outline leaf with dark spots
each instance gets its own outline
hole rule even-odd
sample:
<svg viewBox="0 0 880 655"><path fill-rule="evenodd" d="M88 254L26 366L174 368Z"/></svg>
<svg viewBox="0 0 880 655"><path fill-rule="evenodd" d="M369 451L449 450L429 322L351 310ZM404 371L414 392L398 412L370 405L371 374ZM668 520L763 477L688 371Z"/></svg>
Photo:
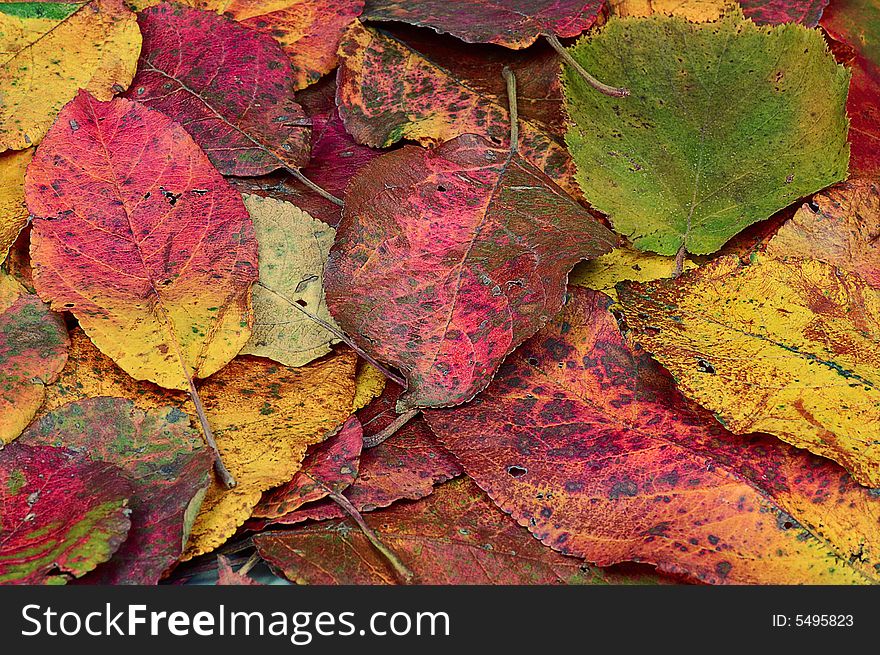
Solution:
<svg viewBox="0 0 880 655"><path fill-rule="evenodd" d="M542 546L525 530L497 509L486 495L469 479L458 479L442 485L430 496L420 501L401 503L371 515L371 521L384 543L388 544L414 573L419 584L653 584L667 582L649 569L596 569L575 558L566 557ZM396 584L394 572L349 519L298 527L292 531L263 533L254 537L254 542L262 558L289 580L302 584Z"/></svg>
<svg viewBox="0 0 880 655"><path fill-rule="evenodd" d="M381 157L362 169L349 186L343 216L325 274L328 307L340 326L364 351L402 371L408 382L407 392L400 397L399 408L451 406L467 401L487 385L503 358L533 333L562 305L568 272L576 262L609 252L616 242L614 236L548 178L514 152L498 148L476 135L463 135L432 150L409 146Z"/></svg>
<svg viewBox="0 0 880 655"><path fill-rule="evenodd" d="M35 295L29 293L11 276L0 272L0 447L16 438L32 420L42 404L45 396L45 387L55 381L67 361L69 341L64 322L60 315L54 313Z"/></svg>
<svg viewBox="0 0 880 655"><path fill-rule="evenodd" d="M53 308L72 312L94 343L133 378L150 380L166 388L188 390L190 377L208 377L229 362L249 339L251 322L250 289L257 276L257 249L251 220L238 193L226 183L186 131L163 114L123 98L100 103L83 91L63 109L26 171L26 202L34 218L30 251L36 290ZM159 190L181 195L173 207ZM75 119L80 129L71 132L68 121ZM206 190L202 196L183 192L191 189Z"/></svg>
<svg viewBox="0 0 880 655"><path fill-rule="evenodd" d="M496 503L549 547L603 566L624 561L652 562L661 570L712 583L877 583L875 564L880 556L876 519L880 500L869 490L859 487L838 465L805 454L769 438L742 439L726 431L707 412L688 404L676 390L670 376L639 349L629 349L608 309L611 301L597 292L577 289L560 315L510 357L490 387L468 406L424 412L428 424L471 476ZM567 400L576 406L576 414L567 420L541 420L541 411ZM542 346L548 338L565 340L573 349L561 364ZM871 563L852 562L849 555L861 543L871 555ZM528 471L516 479L507 474L511 465ZM791 524L786 528L777 523L782 515Z"/></svg>
<svg viewBox="0 0 880 655"><path fill-rule="evenodd" d="M124 541L130 526L127 504L132 491L131 484L122 470L110 463L90 461L84 454L61 448L14 443L0 450L0 584L65 584L69 579L81 577L109 559Z"/></svg>
<svg viewBox="0 0 880 655"><path fill-rule="evenodd" d="M85 578L84 582L106 584L155 584L176 563L182 552L192 524L209 483L212 459L199 434L190 427L189 417L177 408L168 406L145 412L134 407L130 400L103 397L67 404L44 415L23 433L19 442L30 445L61 447L85 454L92 460L116 465L131 477L133 487L129 502L131 526L127 539L110 560Z"/></svg>
<svg viewBox="0 0 880 655"><path fill-rule="evenodd" d="M504 98L496 95L497 88L487 91L483 82L470 80L465 70L459 70L457 74L440 67L399 40L357 23L348 30L340 46L340 67L337 78L337 103L346 128L359 143L374 147L387 147L405 139L417 141L423 145L434 145L464 134L479 134L497 145L509 143L509 119ZM520 122L519 148L522 155L570 193L580 193L574 180L574 165L567 151L542 123L526 118Z"/></svg>
<svg viewBox="0 0 880 655"><path fill-rule="evenodd" d="M144 39L137 75L125 96L169 115L188 131L222 174L243 176L262 175L279 168L300 168L309 158L309 122L301 108L293 99L294 79L287 57L273 39L217 14L166 3L162 3L139 14L138 20Z"/></svg>
<svg viewBox="0 0 880 655"><path fill-rule="evenodd" d="M819 22L824 10L829 5L829 0L737 0L742 8L745 16L757 24L767 24L774 25L782 23L798 23L810 27L815 27Z"/></svg>
<svg viewBox="0 0 880 655"><path fill-rule="evenodd" d="M363 441L363 429L358 419L353 415L339 430L336 434L311 449L303 461L301 469L290 481L265 493L259 504L254 509L252 517L262 519L272 519L282 517L298 509L308 503L312 503L327 497L331 492L340 493L354 482L357 477Z"/></svg>
<svg viewBox="0 0 880 655"><path fill-rule="evenodd" d="M686 395L716 413L731 431L741 434L761 431L841 463L863 485L880 486L880 444L875 437L880 418L880 358L876 345L880 339L880 291L861 278L820 261L794 258L782 260L757 255L746 267L734 256L720 258L673 281L618 284L619 301L634 339L675 376L678 388Z"/></svg>
<svg viewBox="0 0 880 655"><path fill-rule="evenodd" d="M543 34L552 33L561 38L576 37L594 24L604 4L604 0L508 0L504 2L485 0L368 0L363 15L368 21L396 21L433 29L438 32L449 33L469 43L491 43L511 48L524 48L530 46Z"/></svg>

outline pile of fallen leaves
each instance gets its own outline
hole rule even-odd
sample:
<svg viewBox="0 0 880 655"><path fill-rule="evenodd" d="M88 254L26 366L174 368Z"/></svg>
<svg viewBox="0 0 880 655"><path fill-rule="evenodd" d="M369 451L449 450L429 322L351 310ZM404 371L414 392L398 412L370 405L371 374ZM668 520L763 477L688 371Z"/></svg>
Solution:
<svg viewBox="0 0 880 655"><path fill-rule="evenodd" d="M0 2L0 510L0 583L158 583L218 570L221 583L253 583L246 573L260 560L291 581L310 583L878 583L880 575L880 9L874 0L517 0L187 0L185 4L91 0L87 2Z"/></svg>

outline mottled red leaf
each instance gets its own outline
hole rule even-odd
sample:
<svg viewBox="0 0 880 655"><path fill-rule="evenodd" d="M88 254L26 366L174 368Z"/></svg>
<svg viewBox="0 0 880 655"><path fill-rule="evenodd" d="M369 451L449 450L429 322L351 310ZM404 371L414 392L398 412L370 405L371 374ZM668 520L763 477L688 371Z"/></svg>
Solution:
<svg viewBox="0 0 880 655"><path fill-rule="evenodd" d="M37 292L56 309L72 311L96 346L135 379L147 379L167 388L189 389L187 377L207 377L229 362L250 338L250 288L257 276L257 251L252 222L238 193L225 182L185 130L163 114L122 98L100 103L83 91L63 109L27 170L26 199L33 221L30 249Z"/></svg>
<svg viewBox="0 0 880 655"><path fill-rule="evenodd" d="M128 538L108 563L86 577L83 581L104 584L155 584L181 555L193 520L209 483L212 459L199 434L190 427L190 418L177 407L165 407L145 412L134 407L130 400L102 397L67 404L45 415L26 430L20 440L29 445L51 445L83 453L93 460L114 464L128 473L134 483L129 505L131 509L131 528Z"/></svg>
<svg viewBox="0 0 880 655"><path fill-rule="evenodd" d="M829 0L738 0L745 16L758 24L767 24L774 25L784 23L799 23L809 27L815 27L819 22L824 10L829 5Z"/></svg>
<svg viewBox="0 0 880 655"><path fill-rule="evenodd" d="M419 501L402 503L371 515L371 523L383 542L394 550L415 575L416 583L424 584L652 584L661 579L649 571L623 572L596 569L575 558L566 557L542 546L522 528L496 508L485 494L470 480L463 478L442 485L429 497ZM394 571L350 519L300 527L292 531L263 533L254 537L254 542L262 558L293 582L311 584L396 584Z"/></svg>
<svg viewBox="0 0 880 655"><path fill-rule="evenodd" d="M303 461L302 466L291 481L265 493L259 505L254 509L253 516L268 519L277 518L294 511L302 506L325 498L332 492L339 493L352 484L358 475L359 460L363 443L363 431L359 420L353 415L335 434L313 448Z"/></svg>
<svg viewBox="0 0 880 655"><path fill-rule="evenodd" d="M223 175L259 176L280 168L300 168L309 158L309 122L301 108L294 100L294 79L287 56L272 38L243 26L224 16L164 2L139 14L138 20L143 36L143 47L136 76L126 95L166 114L181 124L193 137Z"/></svg>
<svg viewBox="0 0 880 655"><path fill-rule="evenodd" d="M829 5L822 18L821 24L833 38L843 42L853 49L853 55L845 62L852 67L852 76L847 103L847 112L850 118L849 140L851 144L850 174L872 176L880 173L880 8L874 0L836 0Z"/></svg>
<svg viewBox="0 0 880 655"><path fill-rule="evenodd" d="M479 76L474 80L471 70L457 66L454 72L443 68L399 40L356 23L348 31L340 44L340 66L337 78L337 100L346 128L358 142L375 147L387 147L403 139L415 140L424 145L434 145L466 133L480 134L499 146L509 142L509 121L506 98L495 95L497 87L489 90ZM570 193L580 195L579 187L574 180L574 165L567 150L543 123L527 117L520 121L519 148L522 155Z"/></svg>
<svg viewBox="0 0 880 655"><path fill-rule="evenodd" d="M545 544L564 553L582 557L601 566L629 560L653 563L661 570L712 583L877 583L880 558L879 499L875 492L861 487L837 464L809 455L768 437L743 438L730 434L707 412L685 402L668 374L641 351L628 349L608 308L611 301L600 293L576 288L562 313L508 359L490 388L466 407L426 412L426 420L472 478L507 512Z"/></svg>
<svg viewBox="0 0 880 655"><path fill-rule="evenodd" d="M366 449L361 454L358 477L343 493L358 511L365 512L388 506L399 500L416 500L431 494L435 486L461 474L461 468L431 432L421 418L414 418L385 441L372 448ZM382 395L357 413L366 436L373 436L389 426L397 417L395 406L401 391L400 387L388 383ZM346 513L332 500L323 500L304 507L271 521L253 522L251 528L265 527L268 523L293 524L308 520L322 520L345 517Z"/></svg>
<svg viewBox="0 0 880 655"><path fill-rule="evenodd" d="M370 21L399 21L453 35L469 43L491 43L513 48L526 48L546 33L553 33L562 38L576 37L594 24L606 0L507 0L500 2L493 0L367 0L363 16Z"/></svg>
<svg viewBox="0 0 880 655"><path fill-rule="evenodd" d="M514 152L508 152L475 135L463 135L432 150L409 146L383 156L362 169L349 186L344 211L325 274L328 307L340 326L367 352L402 371L409 387L399 400L399 408L452 406L469 400L488 384L504 357L544 324L562 305L568 271L580 260L593 258L613 249L615 237L543 174Z"/></svg>
<svg viewBox="0 0 880 655"><path fill-rule="evenodd" d="M254 580L243 573L233 570L229 561L224 555L218 555L217 559L218 585L247 586L259 586L259 583Z"/></svg>
<svg viewBox="0 0 880 655"><path fill-rule="evenodd" d="M13 443L0 451L0 584L64 584L69 578L82 576L109 559L125 539L130 526L126 504L131 494L131 486L123 471L112 464L92 461L82 454L60 448Z"/></svg>

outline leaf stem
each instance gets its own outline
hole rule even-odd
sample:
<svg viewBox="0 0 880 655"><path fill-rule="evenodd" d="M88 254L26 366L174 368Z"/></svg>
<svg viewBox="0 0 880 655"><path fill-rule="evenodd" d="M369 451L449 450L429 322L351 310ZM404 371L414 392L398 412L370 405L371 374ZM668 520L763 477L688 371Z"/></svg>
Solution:
<svg viewBox="0 0 880 655"><path fill-rule="evenodd" d="M502 74L506 82L509 109L510 129L510 148L511 154L517 153L519 146L519 133L518 118L517 95L516 78L512 70L508 66L503 67Z"/></svg>
<svg viewBox="0 0 880 655"><path fill-rule="evenodd" d="M410 409L397 417L395 420L384 429L370 436L363 439L363 448L372 448L382 443L394 434L416 416L421 413L421 409Z"/></svg>
<svg viewBox="0 0 880 655"><path fill-rule="evenodd" d="M672 276L673 279L680 277L683 271L683 267L686 253L686 246L683 241L675 256L674 266Z"/></svg>
<svg viewBox="0 0 880 655"><path fill-rule="evenodd" d="M258 552L254 552L245 563L241 566L237 572L241 575L247 575L252 568L261 560Z"/></svg>
<svg viewBox="0 0 880 655"><path fill-rule="evenodd" d="M341 207L344 206L344 201L330 193L312 181L297 169L285 167L285 170L310 189L332 203Z"/></svg>
<svg viewBox="0 0 880 655"><path fill-rule="evenodd" d="M212 451L214 459L214 467L221 484L228 489L233 489L236 485L236 481L225 465L223 461L198 393L191 376L187 373L187 381L189 385L189 394L194 404L198 418L207 442Z"/></svg>
<svg viewBox="0 0 880 655"><path fill-rule="evenodd" d="M292 301L284 295L258 281L256 284L274 294L302 313L308 318L316 323L332 334L340 341L352 348L356 353L380 371L387 378L393 382L403 387L406 387L406 381L393 373L377 361L362 349L349 337L336 326L335 326L308 311L296 302Z"/></svg>
<svg viewBox="0 0 880 655"><path fill-rule="evenodd" d="M399 558L396 553L383 543L379 537L365 521L360 513L344 495L331 490L329 496L334 501L345 511L346 511L357 524L365 536L371 543L386 559L392 566L399 580L404 584L411 584L414 580L414 574Z"/></svg>
<svg viewBox="0 0 880 655"><path fill-rule="evenodd" d="M564 62L573 67L586 82L596 90L606 95L613 97L626 97L630 95L629 89L622 87L612 87L601 82L593 76L576 61L558 39L555 34L547 33L544 36L553 49L561 56Z"/></svg>

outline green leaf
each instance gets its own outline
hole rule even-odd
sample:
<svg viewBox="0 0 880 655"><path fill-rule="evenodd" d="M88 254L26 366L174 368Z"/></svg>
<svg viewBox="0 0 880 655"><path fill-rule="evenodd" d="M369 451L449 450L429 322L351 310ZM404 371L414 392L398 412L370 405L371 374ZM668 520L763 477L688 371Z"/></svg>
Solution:
<svg viewBox="0 0 880 655"><path fill-rule="evenodd" d="M596 93L569 67L564 72L565 101L573 123L565 138L578 168L577 180L592 205L609 216L616 230L628 236L637 248L671 256L683 246L690 254L711 254L746 226L767 218L787 204L846 177L849 154L845 108L850 73L834 61L819 31L792 24L757 27L735 7L713 23L693 23L681 18L657 16L609 21L605 28L569 49L573 57L588 70L601 74L604 82L630 89L630 97L613 98Z"/></svg>

